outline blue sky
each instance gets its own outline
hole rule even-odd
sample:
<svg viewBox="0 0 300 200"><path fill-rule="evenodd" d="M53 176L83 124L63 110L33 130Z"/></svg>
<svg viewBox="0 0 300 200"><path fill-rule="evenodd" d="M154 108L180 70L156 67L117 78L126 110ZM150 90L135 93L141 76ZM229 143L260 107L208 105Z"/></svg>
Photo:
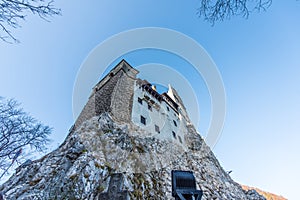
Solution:
<svg viewBox="0 0 300 200"><path fill-rule="evenodd" d="M235 181L260 188L274 193L281 194L290 199L298 199L297 188L300 177L299 142L300 120L300 23L300 3L296 1L274 1L268 12L252 13L247 20L237 17L212 26L196 16L198 1L194 0L188 2L178 1L146 1L130 0L125 2L104 0L105 1L77 2L67 0L55 4L62 9L63 16L52 18L50 23L29 15L26 22L22 22L22 28L13 31L21 44L12 44L0 43L1 60L0 65L0 95L15 98L21 102L25 110L43 122L53 127L53 148L62 142L74 121L72 114L72 92L77 73L82 63L92 49L109 37L120 32L135 28L148 27L161 27L176 30L191 37L204 47L217 65L222 77L226 91L226 118L221 138L213 150L225 170L233 170L231 176ZM179 59L152 51L144 51L126 55L129 63L134 66L154 62L172 66ZM204 94L197 94L200 102L200 131L205 132L210 116L208 94L203 85L195 88ZM191 76L191 85L195 83Z"/></svg>

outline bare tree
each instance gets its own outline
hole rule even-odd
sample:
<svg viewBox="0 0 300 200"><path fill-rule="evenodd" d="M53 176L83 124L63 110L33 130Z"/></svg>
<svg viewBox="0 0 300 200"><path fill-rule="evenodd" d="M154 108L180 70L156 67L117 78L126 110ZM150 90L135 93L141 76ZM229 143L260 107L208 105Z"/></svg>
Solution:
<svg viewBox="0 0 300 200"><path fill-rule="evenodd" d="M46 149L46 145L50 142L48 137L51 132L51 128L42 124L30 116L21 109L16 101L11 99L7 100L1 97L0 98L0 172L0 180L3 175L13 164L24 151L29 152L33 150L38 152L42 152Z"/></svg>
<svg viewBox="0 0 300 200"><path fill-rule="evenodd" d="M247 18L251 12L256 11L264 11L268 8L269 8L272 3L272 0L200 0L200 6L198 9L198 15L201 17L205 17L203 18L212 24L213 24L217 21L222 21L225 19L229 19L233 16L239 15L243 17Z"/></svg>
<svg viewBox="0 0 300 200"><path fill-rule="evenodd" d="M11 28L12 29L20 27L20 20L25 20L26 14L31 13L37 15L43 19L47 20L50 16L59 15L61 11L53 6L53 0L0 0L0 39L7 42L18 42L11 32Z"/></svg>

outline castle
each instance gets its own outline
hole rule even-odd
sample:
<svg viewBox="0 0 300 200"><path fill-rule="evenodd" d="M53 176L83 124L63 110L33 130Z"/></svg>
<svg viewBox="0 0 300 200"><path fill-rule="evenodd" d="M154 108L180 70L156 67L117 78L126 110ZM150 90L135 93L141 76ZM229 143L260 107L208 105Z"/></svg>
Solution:
<svg viewBox="0 0 300 200"><path fill-rule="evenodd" d="M162 139L168 139L173 141L184 147L186 146L184 137L187 133L187 125L191 123L182 100L174 88L169 85L168 91L161 94L156 91L156 87L148 82L148 81L137 78L139 71L130 66L125 60L121 60L102 80L100 80L93 89L88 101L76 121L75 127L77 127L86 120L105 112L108 112L116 122L125 123L132 123L152 134L150 135Z"/></svg>
<svg viewBox="0 0 300 200"><path fill-rule="evenodd" d="M196 182L193 186L203 191L203 200L216 199L233 199L266 200L254 191L245 192L241 186L233 181L229 175L221 166L209 148L190 122L182 101L176 91L170 85L167 92L161 94L156 91L155 86L144 80L137 78L138 71L129 65L126 61L122 60L119 64L106 75L94 88L85 106L65 140L57 149L39 159L28 164L19 166L13 176L6 182L0 186L0 190L7 199L89 199L93 200L106 199L148 199L174 199L174 189L170 183L175 183L171 175L173 170L193 171Z"/></svg>

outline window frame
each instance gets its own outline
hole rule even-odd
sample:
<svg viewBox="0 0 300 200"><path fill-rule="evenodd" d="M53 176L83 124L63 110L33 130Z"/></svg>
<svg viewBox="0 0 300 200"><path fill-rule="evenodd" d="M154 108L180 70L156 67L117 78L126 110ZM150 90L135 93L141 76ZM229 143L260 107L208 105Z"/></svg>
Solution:
<svg viewBox="0 0 300 200"><path fill-rule="evenodd" d="M159 126L155 124L155 131L158 133L160 133L160 130Z"/></svg>
<svg viewBox="0 0 300 200"><path fill-rule="evenodd" d="M140 120L141 124L147 125L146 124L146 118L144 116L140 115Z"/></svg>
<svg viewBox="0 0 300 200"><path fill-rule="evenodd" d="M173 131L172 132L173 138L176 139L177 139L176 133Z"/></svg>
<svg viewBox="0 0 300 200"><path fill-rule="evenodd" d="M148 106L148 110L152 111L152 107L149 103Z"/></svg>
<svg viewBox="0 0 300 200"><path fill-rule="evenodd" d="M180 136L178 135L179 142L182 144L182 140Z"/></svg>
<svg viewBox="0 0 300 200"><path fill-rule="evenodd" d="M177 126L177 124L175 120L173 120L173 123L176 128Z"/></svg>
<svg viewBox="0 0 300 200"><path fill-rule="evenodd" d="M139 102L142 106L143 105L143 101L139 96L138 99L138 104Z"/></svg>

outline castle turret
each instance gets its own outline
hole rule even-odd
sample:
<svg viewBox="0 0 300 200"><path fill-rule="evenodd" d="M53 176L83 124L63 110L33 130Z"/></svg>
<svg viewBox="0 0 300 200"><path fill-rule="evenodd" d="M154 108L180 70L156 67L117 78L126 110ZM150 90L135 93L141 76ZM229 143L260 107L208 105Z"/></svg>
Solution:
<svg viewBox="0 0 300 200"><path fill-rule="evenodd" d="M109 112L114 119L119 122L127 122L127 123L131 121L131 115L132 101L134 90L134 84L138 71L132 67L124 60L123 60L115 66L103 79L99 81L93 89L88 101L77 119L75 125L77 128L84 121L105 112Z"/></svg>

